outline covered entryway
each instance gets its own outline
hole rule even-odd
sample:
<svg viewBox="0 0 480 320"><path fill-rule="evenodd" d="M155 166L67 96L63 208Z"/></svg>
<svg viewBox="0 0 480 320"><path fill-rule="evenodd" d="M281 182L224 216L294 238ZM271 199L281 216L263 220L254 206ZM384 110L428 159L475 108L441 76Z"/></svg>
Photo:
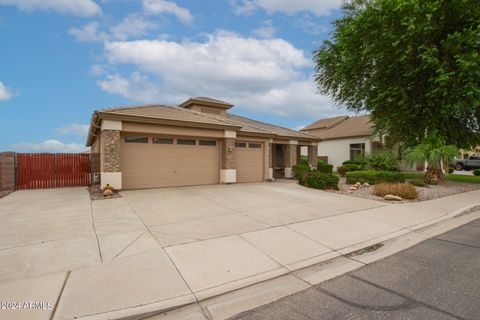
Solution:
<svg viewBox="0 0 480 320"><path fill-rule="evenodd" d="M218 140L205 138L188 138L152 137L126 134L121 137L120 158L120 165L122 172L122 183L124 189L154 188L161 187L184 186L215 184L219 184L220 164L220 148Z"/></svg>
<svg viewBox="0 0 480 320"><path fill-rule="evenodd" d="M237 182L259 182L264 181L264 147L263 143L257 142L241 141L237 141L235 145L236 168Z"/></svg>

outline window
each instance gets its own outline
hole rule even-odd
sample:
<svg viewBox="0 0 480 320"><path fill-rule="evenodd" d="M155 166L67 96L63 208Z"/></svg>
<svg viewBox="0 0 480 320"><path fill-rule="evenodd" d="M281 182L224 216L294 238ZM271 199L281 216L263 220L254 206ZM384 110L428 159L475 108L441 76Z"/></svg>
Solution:
<svg viewBox="0 0 480 320"><path fill-rule="evenodd" d="M196 145L196 140L190 139L177 139L177 144L180 145Z"/></svg>
<svg viewBox="0 0 480 320"><path fill-rule="evenodd" d="M216 141L212 140L199 140L199 145L202 146L216 146Z"/></svg>
<svg viewBox="0 0 480 320"><path fill-rule="evenodd" d="M259 143L249 143L249 148L260 148L263 146Z"/></svg>
<svg viewBox="0 0 480 320"><path fill-rule="evenodd" d="M148 137L142 136L136 136L128 135L130 136L125 136L125 143L148 143Z"/></svg>
<svg viewBox="0 0 480 320"><path fill-rule="evenodd" d="M350 160L355 160L361 157L365 152L365 143L358 143L356 144L350 144Z"/></svg>
<svg viewBox="0 0 480 320"><path fill-rule="evenodd" d="M153 143L156 144L173 144L173 139L171 138L153 138Z"/></svg>
<svg viewBox="0 0 480 320"><path fill-rule="evenodd" d="M246 148L247 146L247 144L242 142L236 142L235 145L235 147L240 148Z"/></svg>

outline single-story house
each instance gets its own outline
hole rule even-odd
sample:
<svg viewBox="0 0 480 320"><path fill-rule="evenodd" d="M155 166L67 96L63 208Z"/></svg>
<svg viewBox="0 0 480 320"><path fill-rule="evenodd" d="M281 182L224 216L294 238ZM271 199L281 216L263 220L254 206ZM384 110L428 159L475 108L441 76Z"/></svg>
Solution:
<svg viewBox="0 0 480 320"><path fill-rule="evenodd" d="M266 181L280 177L292 178L292 167L297 163L302 145L306 147L310 163L315 166L317 159L317 147L320 139L312 135L235 115L229 112L233 105L224 101L203 97L191 98L177 106L153 105L132 106L104 109L96 111L92 115L86 147L91 147L93 159L99 159L93 166L102 186L109 184L117 189L134 189L226 183Z"/></svg>
<svg viewBox="0 0 480 320"><path fill-rule="evenodd" d="M354 160L363 154L367 154L378 149L380 145L379 139L373 136L374 131L374 127L370 120L369 115L363 116L341 116L319 120L311 124L300 130L302 132L315 136L321 140L318 147L318 156L335 167L340 166L345 160ZM302 150L302 154L306 154L307 150Z"/></svg>

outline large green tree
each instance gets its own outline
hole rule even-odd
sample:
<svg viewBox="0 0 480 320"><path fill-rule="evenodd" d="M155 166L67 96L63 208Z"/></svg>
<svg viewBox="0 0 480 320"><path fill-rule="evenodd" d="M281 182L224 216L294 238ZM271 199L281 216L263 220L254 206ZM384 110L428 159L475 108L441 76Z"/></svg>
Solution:
<svg viewBox="0 0 480 320"><path fill-rule="evenodd" d="M354 111L365 111L371 114L377 131L387 134L396 141L401 141L411 146L419 143L434 130L446 143L462 147L469 147L480 143L480 0L353 0L342 5L343 16L335 21L335 28L331 40L325 41L315 54L316 68L315 79L320 92L331 95L336 103Z"/></svg>

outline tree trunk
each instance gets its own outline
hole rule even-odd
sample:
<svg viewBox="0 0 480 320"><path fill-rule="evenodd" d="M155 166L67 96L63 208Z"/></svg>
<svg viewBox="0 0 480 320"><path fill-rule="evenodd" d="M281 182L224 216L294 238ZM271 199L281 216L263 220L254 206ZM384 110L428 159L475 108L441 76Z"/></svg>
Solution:
<svg viewBox="0 0 480 320"><path fill-rule="evenodd" d="M437 185L442 179L443 181L443 173L441 169L437 168L427 167L427 170L424 178L424 182L429 185Z"/></svg>

